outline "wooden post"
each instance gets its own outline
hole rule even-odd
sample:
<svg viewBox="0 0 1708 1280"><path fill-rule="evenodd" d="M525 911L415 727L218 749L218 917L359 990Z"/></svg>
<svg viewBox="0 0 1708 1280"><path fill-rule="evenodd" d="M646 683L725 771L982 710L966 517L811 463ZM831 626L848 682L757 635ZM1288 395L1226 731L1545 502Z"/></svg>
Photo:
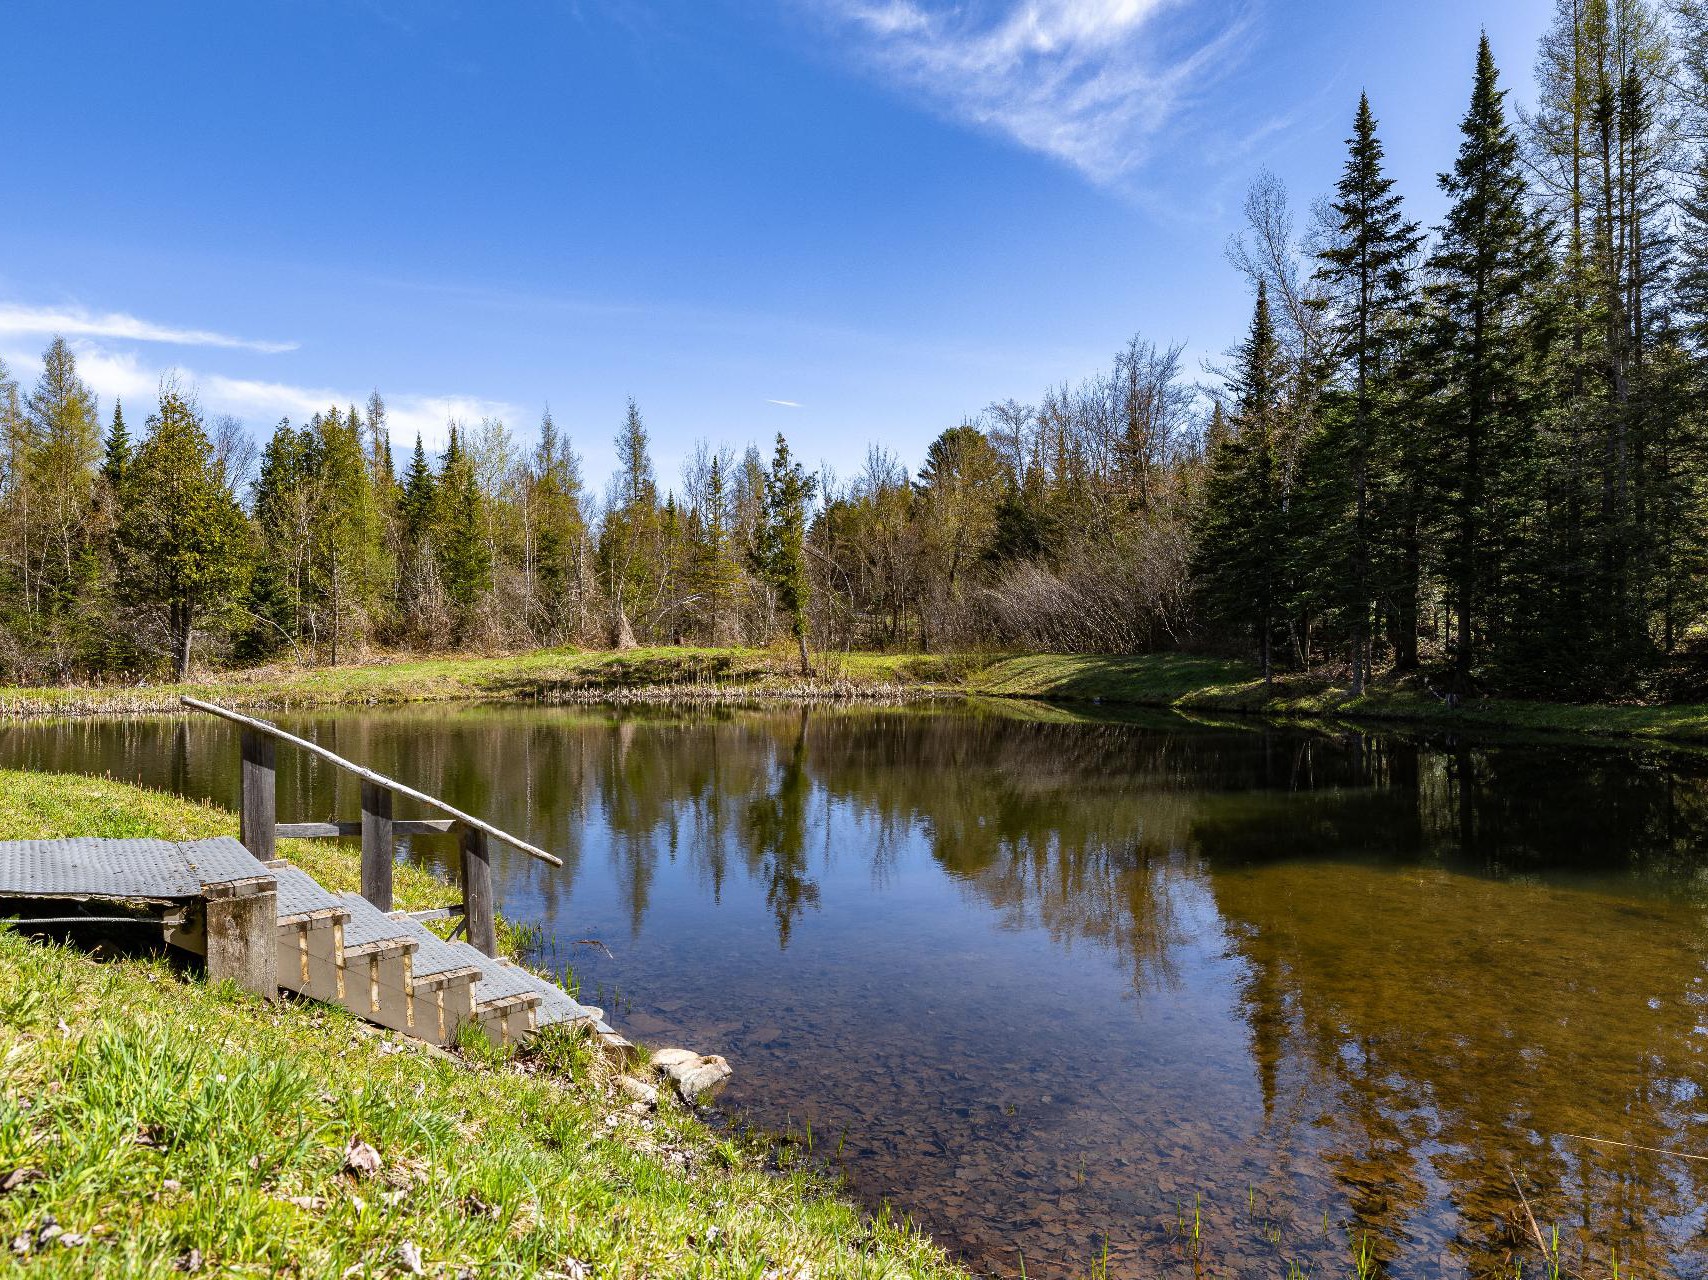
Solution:
<svg viewBox="0 0 1708 1280"><path fill-rule="evenodd" d="M241 739L242 785L240 828L241 842L256 859L265 862L275 858L276 800L276 746L273 738L254 729L244 728Z"/></svg>
<svg viewBox="0 0 1708 1280"><path fill-rule="evenodd" d="M496 957L498 953L494 899L487 833L465 825L460 830L465 919L469 943L488 957Z"/></svg>
<svg viewBox="0 0 1708 1280"><path fill-rule="evenodd" d="M391 912L393 901L393 797L389 788L364 780L361 787L362 836L361 893L368 902L383 911Z"/></svg>
<svg viewBox="0 0 1708 1280"><path fill-rule="evenodd" d="M236 886L219 886L205 899L206 949L207 974L211 981L230 979L241 987L269 1000L277 1000L277 916L276 893L271 880L262 882L252 881Z"/></svg>

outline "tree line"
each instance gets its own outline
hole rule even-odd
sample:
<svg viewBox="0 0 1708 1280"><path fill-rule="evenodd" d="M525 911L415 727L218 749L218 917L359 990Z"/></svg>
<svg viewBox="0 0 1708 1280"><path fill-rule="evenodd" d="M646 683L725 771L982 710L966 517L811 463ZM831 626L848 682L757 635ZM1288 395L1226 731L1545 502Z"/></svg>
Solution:
<svg viewBox="0 0 1708 1280"><path fill-rule="evenodd" d="M502 422L454 423L435 457L417 439L399 471L382 397L279 425L259 449L238 422L202 415L191 393L169 380L136 438L118 405L104 415L58 338L27 393L0 365L0 675L45 680L291 658L337 663L374 648L442 649L564 644L788 642L805 669L812 649L1000 647L1117 653L1196 647L1249 654L1266 675L1297 669L1343 678L1356 691L1381 672L1414 677L1452 698L1486 690L1578 697L1663 693L1708 639L1708 6L1701 0L1562 0L1538 53L1535 108L1511 109L1486 38L1478 44L1457 154L1438 180L1448 208L1436 227L1418 224L1389 174L1372 103L1356 104L1339 182L1300 220L1272 175L1254 182L1228 259L1252 283L1251 323L1223 364L1192 376L1178 347L1132 338L1104 372L1025 402L1001 400L938 435L916 471L878 444L854 477L808 473L780 435L769 452L700 443L674 482L656 476L643 415L632 400L616 434L618 467L602 492L587 486L577 454L547 412L527 447Z"/></svg>

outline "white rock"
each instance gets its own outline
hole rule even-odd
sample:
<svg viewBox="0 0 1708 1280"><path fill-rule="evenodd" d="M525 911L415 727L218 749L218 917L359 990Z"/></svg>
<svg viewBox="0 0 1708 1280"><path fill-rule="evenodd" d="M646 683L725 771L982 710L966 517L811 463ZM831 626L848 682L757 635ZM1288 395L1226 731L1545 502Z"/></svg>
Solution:
<svg viewBox="0 0 1708 1280"><path fill-rule="evenodd" d="M657 1104L657 1089L652 1085L631 1076L624 1075L618 1078L618 1085L622 1092L634 1102L650 1108Z"/></svg>
<svg viewBox="0 0 1708 1280"><path fill-rule="evenodd" d="M732 1076L732 1070L724 1058L714 1055L700 1055L684 1049L663 1049L652 1055L652 1066L672 1081L681 1097L692 1106L714 1099Z"/></svg>

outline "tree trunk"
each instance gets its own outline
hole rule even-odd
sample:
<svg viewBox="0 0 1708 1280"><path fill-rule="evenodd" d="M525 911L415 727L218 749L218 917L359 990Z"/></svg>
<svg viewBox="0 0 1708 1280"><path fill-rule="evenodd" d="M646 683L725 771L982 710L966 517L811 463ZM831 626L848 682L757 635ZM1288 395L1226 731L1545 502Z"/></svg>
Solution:
<svg viewBox="0 0 1708 1280"><path fill-rule="evenodd" d="M182 681L187 677L190 665L193 641L193 616L188 606L183 604L173 605L175 640L175 664L177 680Z"/></svg>
<svg viewBox="0 0 1708 1280"><path fill-rule="evenodd" d="M813 673L808 650L805 626L798 621L794 629L798 643L801 672L803 676L810 677Z"/></svg>

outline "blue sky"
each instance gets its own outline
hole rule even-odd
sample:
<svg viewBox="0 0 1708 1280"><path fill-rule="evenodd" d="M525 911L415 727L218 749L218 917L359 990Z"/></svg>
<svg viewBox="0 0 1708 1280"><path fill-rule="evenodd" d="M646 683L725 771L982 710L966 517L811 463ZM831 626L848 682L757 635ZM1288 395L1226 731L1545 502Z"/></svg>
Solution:
<svg viewBox="0 0 1708 1280"><path fill-rule="evenodd" d="M875 440L915 465L931 437L988 402L1090 375L1132 334L1185 343L1194 366L1238 337L1249 302L1222 254L1248 181L1264 165L1281 175L1302 207L1334 182L1359 89L1368 89L1413 216L1439 216L1434 174L1451 163L1479 28L1487 27L1507 84L1522 103L1548 0L1299 3L1265 0L187 0L158 4L14 0L0 110L8 164L0 208L0 353L27 384L51 331L66 331L106 406L120 394L138 416L167 367L183 371L210 410L234 412L263 435L279 417L383 391L398 435L442 440L447 417L501 416L526 440L547 402L602 484L627 396L639 399L667 482L698 437L739 445L784 431L802 454L849 475Z"/></svg>

